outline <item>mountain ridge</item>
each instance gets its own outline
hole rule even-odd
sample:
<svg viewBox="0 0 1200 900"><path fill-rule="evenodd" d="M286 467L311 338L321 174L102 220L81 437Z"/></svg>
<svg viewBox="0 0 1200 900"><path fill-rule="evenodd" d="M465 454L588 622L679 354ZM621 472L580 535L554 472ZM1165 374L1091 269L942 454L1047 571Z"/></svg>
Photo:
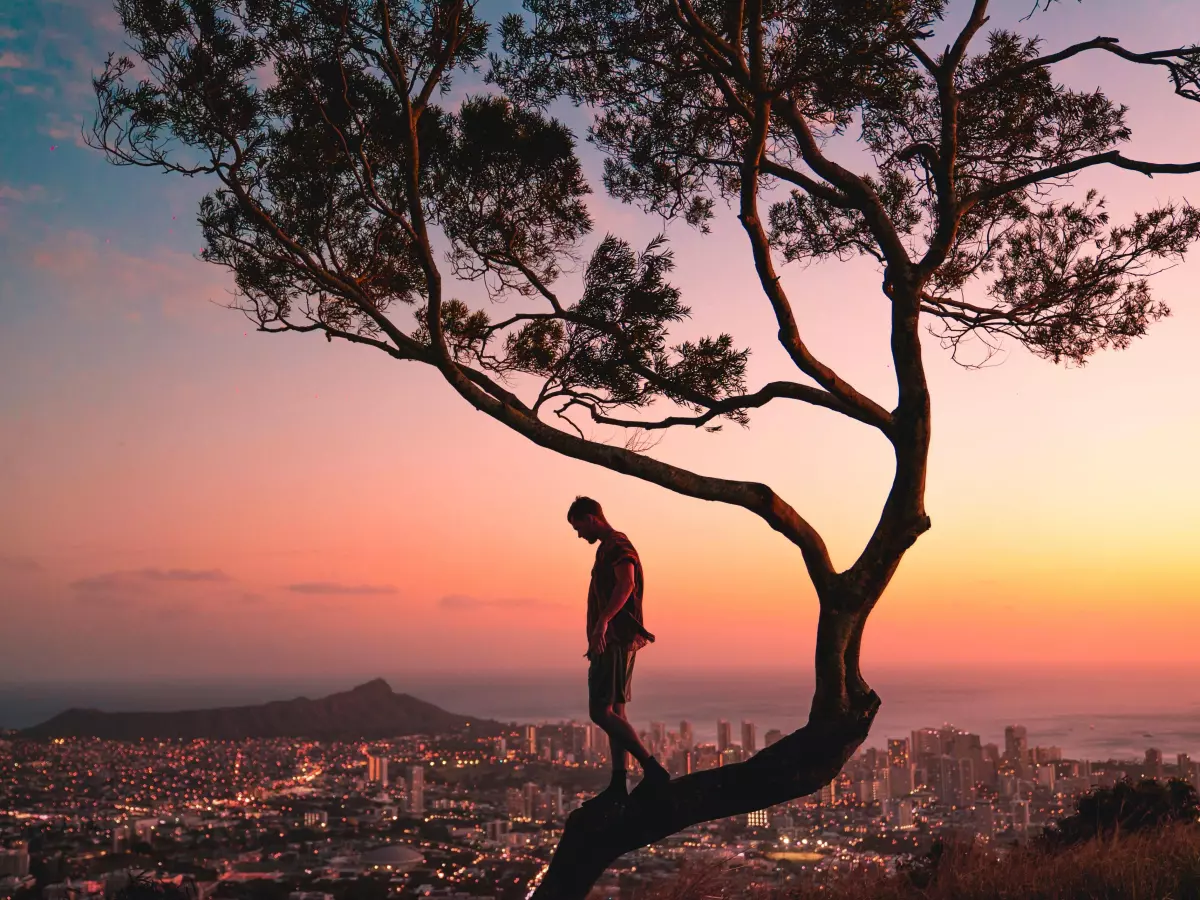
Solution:
<svg viewBox="0 0 1200 900"><path fill-rule="evenodd" d="M405 693L396 693L385 679L377 678L346 690L314 699L303 696L253 705L161 712L108 712L95 709L71 708L21 732L24 736L36 738L67 737L95 737L114 740L149 738L232 740L254 738L374 739L396 736L470 731L479 735L499 733L500 723L452 713Z"/></svg>

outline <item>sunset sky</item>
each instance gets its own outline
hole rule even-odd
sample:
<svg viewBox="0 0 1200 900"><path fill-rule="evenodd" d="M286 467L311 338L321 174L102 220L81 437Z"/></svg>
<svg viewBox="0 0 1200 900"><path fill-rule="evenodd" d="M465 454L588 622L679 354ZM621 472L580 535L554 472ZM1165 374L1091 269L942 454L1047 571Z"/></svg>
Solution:
<svg viewBox="0 0 1200 900"><path fill-rule="evenodd" d="M563 515L576 493L595 496L640 549L647 572L646 623L659 637L646 666L809 667L817 608L797 550L748 512L685 498L540 449L469 408L430 370L310 335L259 335L227 303L232 282L227 272L198 261L197 203L211 184L110 165L78 138L94 107L88 77L124 39L105 0L5 0L0 9L0 393L0 683L55 679L553 669L582 665L586 581L594 549L575 538ZM1175 313L1127 351L1102 353L1082 369L1052 365L1012 344L986 369L964 370L931 337L926 343L935 417L926 506L934 525L909 554L867 628L865 665L972 663L999 668L1051 662L1132 664L1193 661L1200 632L1200 293L1200 251L1152 284ZM750 429L670 434L652 453L704 473L766 481L821 530L839 566L849 565L874 524L891 474L890 451L878 433L834 414L784 402L754 413ZM750 385L789 376L743 235L727 212L707 237L676 223L667 228L679 264L673 278L694 312L679 339L726 330L751 349ZM808 346L855 385L889 407L894 400L879 274L871 263L783 269ZM1050 50L1103 33L1137 52L1200 42L1200 7L1194 0L1062 3L1022 24L1031 0L996 0L991 26L1040 31ZM1102 87L1130 107L1131 155L1162 162L1200 159L1200 105L1174 96L1164 74L1096 53L1055 70L1073 87ZM1095 171L1077 183L1102 189L1116 221L1171 198L1200 202L1200 176L1145 176ZM599 157L585 147L597 238L610 231L643 245L662 224L602 195ZM482 14L494 22L506 6L485 0Z"/></svg>

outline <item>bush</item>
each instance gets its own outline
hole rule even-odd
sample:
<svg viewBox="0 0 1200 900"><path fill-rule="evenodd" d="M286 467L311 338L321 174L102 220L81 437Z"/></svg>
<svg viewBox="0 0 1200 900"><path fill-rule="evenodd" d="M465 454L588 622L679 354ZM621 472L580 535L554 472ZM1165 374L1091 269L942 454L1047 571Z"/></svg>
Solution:
<svg viewBox="0 0 1200 900"><path fill-rule="evenodd" d="M737 866L727 866L723 874L709 867L702 871L688 870L672 881L638 892L635 900L708 900L712 898L752 898L756 900L1167 900L1195 900L1200 897L1200 827L1176 823L1160 829L1120 834L1109 842L1092 841L1053 849L1037 844L1001 853L986 844L943 844L937 854L936 863L917 867L921 875L914 879L911 869L892 875L867 868L830 876L821 881L781 888L762 886L765 880Z"/></svg>
<svg viewBox="0 0 1200 900"><path fill-rule="evenodd" d="M1161 828L1171 823L1195 823L1200 815L1200 800L1194 787L1185 781L1173 779L1165 783L1147 779L1135 784L1127 779L1113 787L1095 790L1084 795L1076 802L1076 813L1059 821L1046 831L1041 840L1046 849L1059 849L1080 844L1098 838L1105 838Z"/></svg>

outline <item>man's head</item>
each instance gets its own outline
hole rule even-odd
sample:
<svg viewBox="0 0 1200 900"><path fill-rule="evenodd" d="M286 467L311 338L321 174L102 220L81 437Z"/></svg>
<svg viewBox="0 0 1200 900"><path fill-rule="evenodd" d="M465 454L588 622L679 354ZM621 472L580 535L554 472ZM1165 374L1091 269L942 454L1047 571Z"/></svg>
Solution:
<svg viewBox="0 0 1200 900"><path fill-rule="evenodd" d="M601 540L610 528L605 518L600 504L592 498L577 496L568 509L567 518L579 537L591 543Z"/></svg>

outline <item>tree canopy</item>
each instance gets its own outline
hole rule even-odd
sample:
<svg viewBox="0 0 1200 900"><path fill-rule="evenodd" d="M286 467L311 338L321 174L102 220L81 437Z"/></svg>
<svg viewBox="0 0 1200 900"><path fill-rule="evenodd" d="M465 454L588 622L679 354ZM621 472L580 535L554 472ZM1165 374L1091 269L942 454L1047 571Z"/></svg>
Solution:
<svg viewBox="0 0 1200 900"><path fill-rule="evenodd" d="M867 733L880 702L858 666L863 628L906 551L930 525L923 499L932 420L920 332L928 325L956 355L966 339L1011 340L1055 362L1082 363L1100 349L1124 347L1169 312L1148 281L1200 239L1200 210L1180 199L1112 223L1101 195L1064 191L1080 173L1103 166L1153 175L1200 173L1200 161L1155 162L1125 156L1129 111L1098 88L1078 91L1055 78L1056 64L1088 53L1162 70L1180 99L1200 101L1200 48L1130 50L1105 35L1054 51L1010 22L988 30L988 0L808 0L532 0L499 22L495 41L474 0L116 0L133 56L112 56L94 82L99 108L89 140L114 162L207 179L215 186L199 207L207 260L232 271L240 308L263 332L314 332L434 367L466 402L540 446L698 498L741 506L798 547L819 600L813 701L808 725L744 763L678 779L655 804L605 819L574 816L540 891L543 896L581 897L613 858L688 825L801 796L830 780ZM778 399L804 403L849 417L886 437L895 452L896 471L872 534L851 566L838 570L817 530L767 484L698 474L655 457L640 436L672 427L718 428ZM588 139L604 154L604 189L616 198L704 230L725 204L737 212L761 289L796 377L751 387L734 328L690 341L671 337L690 309L670 279L677 263L665 238L638 247L619 235L594 236L575 133L548 114L549 104L565 98L589 109ZM857 255L878 264L898 398L891 410L850 384L807 344L777 263L845 260ZM521 306L505 317L452 296L444 275L482 283L489 297L517 296ZM625 445L589 439L581 426L588 421L631 430ZM488 83L457 104L447 92L475 72ZM583 262L578 296L560 296L564 270ZM838 161L845 141L854 141L856 164Z"/></svg>

